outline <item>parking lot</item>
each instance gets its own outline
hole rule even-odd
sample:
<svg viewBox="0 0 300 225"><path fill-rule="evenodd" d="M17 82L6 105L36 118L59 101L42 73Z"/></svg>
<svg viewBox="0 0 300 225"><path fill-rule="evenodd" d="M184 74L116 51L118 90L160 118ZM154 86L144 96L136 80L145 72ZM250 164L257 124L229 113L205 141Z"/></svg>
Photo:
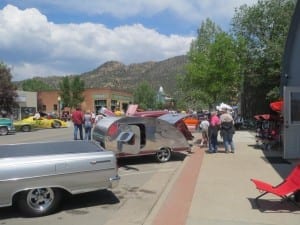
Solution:
<svg viewBox="0 0 300 225"><path fill-rule="evenodd" d="M33 218L23 218L16 208L10 207L0 208L0 218L1 224L11 225L26 224L50 224L62 224L66 225L70 224L74 225L79 224L95 224L99 225L108 223L110 219L123 214L127 214L124 218L124 224L126 224L125 220L129 217L135 216L138 224L142 224L147 217L163 191L166 187L180 166L187 155L178 153L172 156L171 162L163 163L157 163L155 157L151 156L124 158L119 160L119 173L121 180L117 188L110 190L105 190L73 196L65 196L61 210L57 213L45 217ZM52 129L46 129L23 133L22 131L12 135L0 136L0 144L10 144L36 142L51 141L62 141L72 139L73 126L68 128Z"/></svg>

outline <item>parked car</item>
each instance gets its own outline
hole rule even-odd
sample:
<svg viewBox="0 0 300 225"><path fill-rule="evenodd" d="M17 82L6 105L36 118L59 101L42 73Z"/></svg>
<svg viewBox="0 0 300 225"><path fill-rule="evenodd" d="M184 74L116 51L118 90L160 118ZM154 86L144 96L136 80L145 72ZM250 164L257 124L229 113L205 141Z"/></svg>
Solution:
<svg viewBox="0 0 300 225"><path fill-rule="evenodd" d="M21 120L19 121L14 121L14 124L16 131L28 132L38 128L38 124L36 123L34 123L30 121L25 120Z"/></svg>
<svg viewBox="0 0 300 225"><path fill-rule="evenodd" d="M71 116L69 112L70 111L63 111L61 116L61 120L62 120L66 122L71 120Z"/></svg>
<svg viewBox="0 0 300 225"><path fill-rule="evenodd" d="M1 135L6 135L11 133L15 133L15 129L12 119L8 118L0 118L0 135L3 136Z"/></svg>
<svg viewBox="0 0 300 225"><path fill-rule="evenodd" d="M20 210L28 216L43 216L55 212L61 203L63 193L77 194L115 187L118 183L119 179L117 167L116 158L112 151L107 151L100 146L93 142L87 141L82 142L70 141L65 142L51 142L8 145L0 145L0 172L0 207L4 207L14 205L18 206Z"/></svg>
<svg viewBox="0 0 300 225"><path fill-rule="evenodd" d="M17 128L15 129L26 132L33 130L31 129L40 128L63 128L67 127L67 122L63 121L59 119L50 119L43 117L38 118L40 119L36 119L32 116L29 117L19 121L15 121L13 125Z"/></svg>
<svg viewBox="0 0 300 225"><path fill-rule="evenodd" d="M201 121L197 118L197 115L190 115L186 117L183 120L186 125L191 132L193 132L197 130L198 130L198 128L200 124Z"/></svg>

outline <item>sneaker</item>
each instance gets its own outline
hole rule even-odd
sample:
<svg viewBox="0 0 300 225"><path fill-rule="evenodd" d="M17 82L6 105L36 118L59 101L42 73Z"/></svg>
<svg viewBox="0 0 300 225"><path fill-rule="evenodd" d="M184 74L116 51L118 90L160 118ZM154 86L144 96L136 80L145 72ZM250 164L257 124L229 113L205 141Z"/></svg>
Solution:
<svg viewBox="0 0 300 225"><path fill-rule="evenodd" d="M211 149L207 149L209 150L206 152L210 153L214 153L215 151Z"/></svg>

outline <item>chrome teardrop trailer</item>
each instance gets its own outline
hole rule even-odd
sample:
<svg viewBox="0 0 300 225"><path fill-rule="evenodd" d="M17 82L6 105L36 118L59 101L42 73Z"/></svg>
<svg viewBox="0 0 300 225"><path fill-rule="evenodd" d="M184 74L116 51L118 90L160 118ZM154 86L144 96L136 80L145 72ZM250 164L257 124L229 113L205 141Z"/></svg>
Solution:
<svg viewBox="0 0 300 225"><path fill-rule="evenodd" d="M172 152L185 151L190 151L190 145L183 134L174 125L175 118L176 116L181 119L180 115L170 115L170 121L166 118L138 117L105 117L96 124L93 131L93 139L106 149L114 151L117 157L125 157L141 155L147 155L154 154L159 162L165 162L170 159Z"/></svg>

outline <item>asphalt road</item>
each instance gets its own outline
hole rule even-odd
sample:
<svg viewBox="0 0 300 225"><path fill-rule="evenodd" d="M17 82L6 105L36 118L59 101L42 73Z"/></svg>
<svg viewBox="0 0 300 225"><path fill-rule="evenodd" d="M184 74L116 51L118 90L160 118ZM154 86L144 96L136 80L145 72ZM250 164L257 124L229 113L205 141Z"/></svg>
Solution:
<svg viewBox="0 0 300 225"><path fill-rule="evenodd" d="M73 225L81 224L90 225L108 225L119 223L114 221L120 221L122 225L130 224L133 219L138 224L143 224L153 207L168 184L179 169L184 159L188 155L179 153L174 155L168 163L157 163L154 156L133 157L119 160L119 173L121 180L117 188L110 190L105 190L72 196L65 197L60 211L52 215L36 218L23 218L16 208L10 207L0 208L0 224L11 225L30 225L50 225L54 224ZM71 140L73 130L72 126L68 128L47 129L24 133L20 132L12 135L0 136L0 152L1 150L1 144L9 144L35 142Z"/></svg>

